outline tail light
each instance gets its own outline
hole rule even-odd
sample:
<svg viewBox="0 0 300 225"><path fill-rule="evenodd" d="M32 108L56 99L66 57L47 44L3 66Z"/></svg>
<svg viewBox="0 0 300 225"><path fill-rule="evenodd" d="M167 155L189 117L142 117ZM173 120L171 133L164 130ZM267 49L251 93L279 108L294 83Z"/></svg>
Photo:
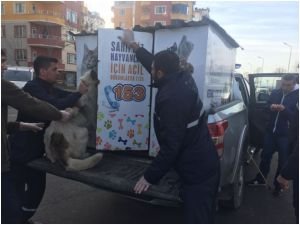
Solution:
<svg viewBox="0 0 300 225"><path fill-rule="evenodd" d="M217 151L218 154L220 158L222 157L224 149L224 136L225 132L228 127L228 121L226 120L224 120L216 123L208 124L208 128L213 141L216 147Z"/></svg>

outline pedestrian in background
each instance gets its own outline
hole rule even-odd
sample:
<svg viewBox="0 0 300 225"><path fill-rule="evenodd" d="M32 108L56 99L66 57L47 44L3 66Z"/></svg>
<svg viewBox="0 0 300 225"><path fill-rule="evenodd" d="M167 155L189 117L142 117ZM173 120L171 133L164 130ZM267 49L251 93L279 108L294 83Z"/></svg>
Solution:
<svg viewBox="0 0 300 225"><path fill-rule="evenodd" d="M281 88L277 90L273 90L268 101L268 107L270 115L270 119L268 123L266 133L264 139L264 143L263 150L261 154L261 160L259 168L262 174L258 173L255 178L247 183L249 186L265 185L265 180L269 172L271 163L272 157L275 151L278 151L278 164L276 174L274 178L274 186L273 195L278 196L282 190L279 184L276 179L280 171L287 160L289 155L289 149L288 132L291 120L294 116L296 112L296 105L298 101L299 95L299 91L298 86L296 83L296 78L291 74L287 74L282 77L281 82Z"/></svg>
<svg viewBox="0 0 300 225"><path fill-rule="evenodd" d="M299 223L299 107L298 102L297 107L297 112L294 116L294 118L291 122L290 135L289 134L290 140L290 149L292 150L292 154L289 156L288 160L282 169L279 176L277 177L277 181L285 191L289 186L289 180L293 180L293 205L295 210L296 222L298 225Z"/></svg>

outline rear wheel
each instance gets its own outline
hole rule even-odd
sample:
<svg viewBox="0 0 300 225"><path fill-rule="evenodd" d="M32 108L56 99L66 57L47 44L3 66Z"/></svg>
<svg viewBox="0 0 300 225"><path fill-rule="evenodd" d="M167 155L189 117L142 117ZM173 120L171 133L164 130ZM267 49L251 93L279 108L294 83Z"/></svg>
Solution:
<svg viewBox="0 0 300 225"><path fill-rule="evenodd" d="M244 192L244 167L241 163L237 171L234 182L235 183L231 184L230 189L231 196L228 200L224 200L220 201L220 206L231 209L237 209L241 206L243 198Z"/></svg>

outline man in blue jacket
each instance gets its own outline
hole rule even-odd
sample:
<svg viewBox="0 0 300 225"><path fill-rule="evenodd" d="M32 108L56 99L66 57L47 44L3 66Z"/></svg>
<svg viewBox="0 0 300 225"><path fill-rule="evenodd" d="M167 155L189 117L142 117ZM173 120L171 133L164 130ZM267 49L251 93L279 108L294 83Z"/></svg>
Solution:
<svg viewBox="0 0 300 225"><path fill-rule="evenodd" d="M154 127L157 138L160 146L160 150L157 156L136 184L134 188L135 193L139 194L147 190L151 184L157 184L162 177L167 173L169 169L174 168L179 175L182 183L181 197L184 203L184 215L185 223L213 223L216 198L219 183L220 173L220 168L218 155L207 128L207 122L202 103L199 97L198 90L194 80L189 72L181 70L179 58L176 53L166 50L153 55L143 48L139 47L137 43L127 41L124 36L121 40L135 51L137 58L152 75L153 84L158 90L155 100Z"/></svg>
<svg viewBox="0 0 300 225"><path fill-rule="evenodd" d="M39 132L17 132L10 138L11 146L11 151L10 155L12 164L12 172L14 173L18 183L18 189L19 195L23 202L22 211L23 209L23 222L26 223L34 214L42 199L45 190L46 182L46 173L27 167L26 163L37 158L42 157L45 151L43 140L44 131L52 121L48 120L42 121L30 115L20 112L18 112L17 121L32 122L41 122L45 123L45 128ZM80 84L79 91L73 93L64 91L54 87L56 81L59 74L58 67L58 60L54 58L43 56L38 56L34 62L34 67L36 78L31 81L27 82L23 89L24 91L37 98L47 102L59 109L62 110L69 107L73 107L78 101L82 94L86 93L88 89L83 83Z"/></svg>
<svg viewBox="0 0 300 225"><path fill-rule="evenodd" d="M264 142L263 150L261 154L261 161L259 167L264 177L260 173L252 180L247 184L252 186L261 185L265 185L265 180L268 174L270 169L270 165L273 154L277 149L278 153L278 165L276 175L274 179L274 187L273 195L277 196L281 193L281 188L276 178L278 176L281 169L287 160L289 155L289 147L288 132L291 120L294 116L297 111L297 107L296 106L298 101L299 95L298 85L296 83L296 78L291 74L287 74L282 77L281 84L281 89L275 90L272 92L268 101L268 105L270 112L270 119L267 126L267 130L265 135Z"/></svg>

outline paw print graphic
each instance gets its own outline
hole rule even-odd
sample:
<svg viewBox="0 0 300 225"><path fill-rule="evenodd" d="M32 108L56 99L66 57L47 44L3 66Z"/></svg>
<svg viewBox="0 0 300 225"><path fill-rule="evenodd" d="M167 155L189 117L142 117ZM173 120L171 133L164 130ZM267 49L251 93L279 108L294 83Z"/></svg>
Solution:
<svg viewBox="0 0 300 225"><path fill-rule="evenodd" d="M97 114L97 119L100 120L100 121L104 119L104 113L101 112Z"/></svg>
<svg viewBox="0 0 300 225"><path fill-rule="evenodd" d="M106 122L105 120L104 126L108 131L112 126L112 121L111 120L107 120Z"/></svg>
<svg viewBox="0 0 300 225"><path fill-rule="evenodd" d="M97 128L97 133L101 133L102 132L102 128L97 127L99 128Z"/></svg>
<svg viewBox="0 0 300 225"><path fill-rule="evenodd" d="M97 136L96 140L96 144L99 145L101 145L102 141L101 137L99 136Z"/></svg>
<svg viewBox="0 0 300 225"><path fill-rule="evenodd" d="M135 130L132 129L128 130L127 135L129 138L133 138L134 136L134 131Z"/></svg>
<svg viewBox="0 0 300 225"><path fill-rule="evenodd" d="M117 136L117 132L114 130L113 130L109 132L109 138L113 140L115 140L116 136Z"/></svg>

